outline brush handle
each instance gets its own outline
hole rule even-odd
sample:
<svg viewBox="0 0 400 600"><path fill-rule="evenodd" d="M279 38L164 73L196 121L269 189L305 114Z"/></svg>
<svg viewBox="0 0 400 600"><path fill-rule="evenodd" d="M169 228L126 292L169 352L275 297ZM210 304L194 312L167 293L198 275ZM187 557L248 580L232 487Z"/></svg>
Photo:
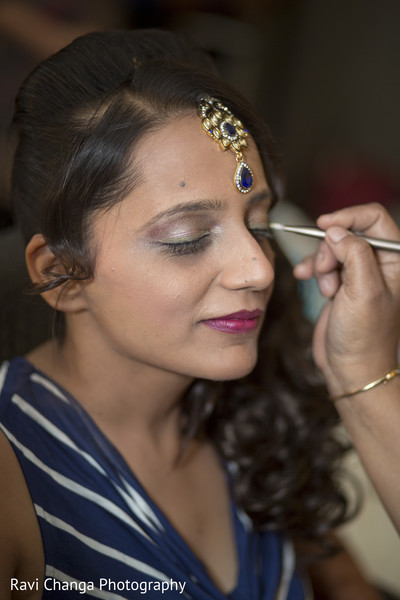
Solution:
<svg viewBox="0 0 400 600"><path fill-rule="evenodd" d="M300 235L322 239L325 237L325 231L314 226L297 226L285 225L278 223L272 222L268 226L273 230L294 233ZM373 248L397 252L400 252L400 242L370 237L353 232L354 234L368 242Z"/></svg>

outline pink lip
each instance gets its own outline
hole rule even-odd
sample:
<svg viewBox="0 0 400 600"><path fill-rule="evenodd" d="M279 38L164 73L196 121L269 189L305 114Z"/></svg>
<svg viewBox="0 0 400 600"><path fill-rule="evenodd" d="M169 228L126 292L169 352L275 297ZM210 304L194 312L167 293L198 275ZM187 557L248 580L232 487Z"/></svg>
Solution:
<svg viewBox="0 0 400 600"><path fill-rule="evenodd" d="M257 328L262 311L257 309L252 311L243 310L227 315L213 319L210 319L202 321L207 326L222 332L235 334L242 333L247 333L253 331Z"/></svg>

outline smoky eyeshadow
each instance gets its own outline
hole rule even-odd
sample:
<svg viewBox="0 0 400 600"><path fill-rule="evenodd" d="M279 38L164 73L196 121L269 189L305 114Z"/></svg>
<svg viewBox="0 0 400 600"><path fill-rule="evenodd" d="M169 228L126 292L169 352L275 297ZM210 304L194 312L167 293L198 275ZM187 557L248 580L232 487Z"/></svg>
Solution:
<svg viewBox="0 0 400 600"><path fill-rule="evenodd" d="M167 222L154 225L149 229L146 236L150 242L158 243L180 241L188 241L199 238L209 232L216 225L215 220L198 215L188 215L183 217L175 217Z"/></svg>

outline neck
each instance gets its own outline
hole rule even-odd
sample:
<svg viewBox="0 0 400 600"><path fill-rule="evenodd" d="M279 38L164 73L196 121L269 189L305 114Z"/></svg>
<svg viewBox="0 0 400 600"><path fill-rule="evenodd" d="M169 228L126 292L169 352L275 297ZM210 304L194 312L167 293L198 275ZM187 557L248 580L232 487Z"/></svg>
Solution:
<svg viewBox="0 0 400 600"><path fill-rule="evenodd" d="M166 371L105 350L98 344L88 342L88 338L82 335L76 336L69 330L66 341L61 344L54 338L28 355L28 359L37 367L68 391L77 400L104 431L112 438L126 431L149 437L158 445L164 436L180 438L181 398L193 379Z"/></svg>

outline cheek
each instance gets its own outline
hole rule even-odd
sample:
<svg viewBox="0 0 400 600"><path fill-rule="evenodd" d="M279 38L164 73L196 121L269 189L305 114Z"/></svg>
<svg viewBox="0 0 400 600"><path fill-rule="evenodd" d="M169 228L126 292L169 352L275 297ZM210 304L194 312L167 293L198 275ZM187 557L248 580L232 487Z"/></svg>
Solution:
<svg viewBox="0 0 400 600"><path fill-rule="evenodd" d="M169 322L192 316L194 321L197 310L197 305L208 287L204 282L198 270L169 265L166 261L162 261L162 266L150 264L146 267L140 268L109 271L107 276L103 276L103 288L109 291L109 303L114 307L113 314L129 316L136 322L146 323L147 328L152 325L167 327Z"/></svg>

